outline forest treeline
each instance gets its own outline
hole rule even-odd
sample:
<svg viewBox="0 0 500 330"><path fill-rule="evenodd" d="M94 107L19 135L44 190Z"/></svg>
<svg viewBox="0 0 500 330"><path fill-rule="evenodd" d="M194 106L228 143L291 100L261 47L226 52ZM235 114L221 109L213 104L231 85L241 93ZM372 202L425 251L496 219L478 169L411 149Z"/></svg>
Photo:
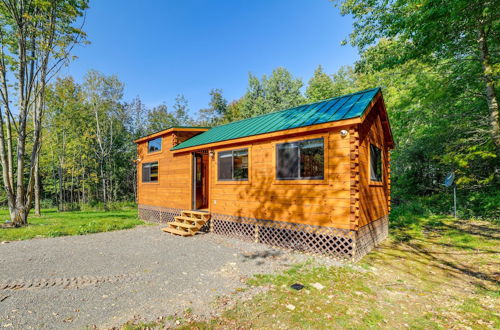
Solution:
<svg viewBox="0 0 500 330"><path fill-rule="evenodd" d="M393 67L376 70L371 63L379 63L377 57L397 47L390 40L384 40L365 53L355 67L343 67L331 74L326 73L320 65L306 84L284 68L277 68L270 75L259 78L250 73L246 92L241 98L231 101L226 100L221 89L210 90L210 104L196 112L191 110L185 96L179 95L172 106L163 104L148 109L138 96L127 103L123 99L123 85L116 76L107 76L94 71L89 72L81 84L76 83L72 77L60 78L50 86L47 101L47 124L44 131L41 157L42 195L46 205L58 205L60 209L74 208L86 203L94 204L134 200L136 189L135 165L136 149L132 141L137 138L172 126L183 125L213 126L281 109L378 86L382 86L396 144L391 156L392 162L393 203L403 203L418 198L426 200L434 210L444 212L451 211L451 190L442 185L445 175L452 171L456 173L461 212L469 215L498 216L499 187L498 182L498 154L490 133L488 107L482 92L481 81L469 82L466 86L456 83L451 84L444 72L450 69L446 62L430 64L416 60Z"/></svg>
<svg viewBox="0 0 500 330"><path fill-rule="evenodd" d="M117 76L110 76L91 70L80 83L69 77L59 77L46 87L39 159L39 190L43 206L56 206L61 210L78 208L84 205L108 205L115 202L136 200L136 148L133 139L173 126L186 125L213 126L311 102L378 86L382 87L396 145L391 155L392 197L393 204L429 209L435 212L451 212L451 189L443 186L444 177L451 172L455 172L458 195L459 215L500 218L500 195L499 168L500 134L497 95L500 69L499 2L482 0L429 1L421 3L403 2L346 0L334 2L344 14L353 16L355 22L352 33L346 41L359 48L360 59L351 66L341 67L337 72L327 72L319 65L311 77L295 77L286 68L280 67L261 77L249 74L246 92L235 100L227 100L222 89L215 88L210 91L210 102L205 109L189 109L188 100L180 94L171 105L162 104L148 109L139 97L124 101L122 83ZM4 193L2 202L6 205L8 196Z"/></svg>

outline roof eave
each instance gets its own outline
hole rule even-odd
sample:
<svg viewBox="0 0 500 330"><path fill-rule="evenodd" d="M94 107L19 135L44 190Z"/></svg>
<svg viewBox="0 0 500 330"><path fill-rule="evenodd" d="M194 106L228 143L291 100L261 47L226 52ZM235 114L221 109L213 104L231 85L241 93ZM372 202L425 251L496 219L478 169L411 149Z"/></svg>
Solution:
<svg viewBox="0 0 500 330"><path fill-rule="evenodd" d="M274 138L278 136L282 136L307 133L332 128L355 125L361 123L361 118L359 117L346 119L313 125L312 125L276 131L260 134L242 137L243 138L232 139L188 147L180 149L171 148L172 153L176 154L184 152L190 152L210 148L234 144L238 144L253 141L264 140L270 138Z"/></svg>
<svg viewBox="0 0 500 330"><path fill-rule="evenodd" d="M137 144L138 143L144 142L154 138L178 131L189 132L204 132L209 130L211 128L207 127L191 127L193 128L185 127L171 127L171 128L148 135L135 140L133 142Z"/></svg>
<svg viewBox="0 0 500 330"><path fill-rule="evenodd" d="M380 101L381 107L381 117L382 115L381 121L383 126L385 126L384 133L387 133L387 139L389 149L394 149L394 140L388 116L388 114L383 97L382 96L382 91L380 90L375 96L361 117L362 122L364 121L368 114L374 107L376 103Z"/></svg>

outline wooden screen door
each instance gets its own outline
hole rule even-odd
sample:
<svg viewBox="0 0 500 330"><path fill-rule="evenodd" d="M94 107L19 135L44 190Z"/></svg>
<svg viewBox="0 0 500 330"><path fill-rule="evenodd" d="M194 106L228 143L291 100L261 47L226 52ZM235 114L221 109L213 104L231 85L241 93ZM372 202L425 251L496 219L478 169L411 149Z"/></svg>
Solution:
<svg viewBox="0 0 500 330"><path fill-rule="evenodd" d="M194 195L193 202L194 209L201 209L208 208L208 154L194 153L193 180L193 191Z"/></svg>

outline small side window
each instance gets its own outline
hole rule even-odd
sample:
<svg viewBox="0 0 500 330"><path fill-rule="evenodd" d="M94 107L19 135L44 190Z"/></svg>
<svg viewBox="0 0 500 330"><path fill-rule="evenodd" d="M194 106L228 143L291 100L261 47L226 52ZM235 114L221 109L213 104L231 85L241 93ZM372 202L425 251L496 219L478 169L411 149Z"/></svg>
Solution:
<svg viewBox="0 0 500 330"><path fill-rule="evenodd" d="M158 162L153 162L149 163L144 163L142 166L142 181L143 183L154 182L158 182Z"/></svg>
<svg viewBox="0 0 500 330"><path fill-rule="evenodd" d="M380 182L382 181L382 153L380 149L374 145L370 143L370 177L371 181L375 181Z"/></svg>
<svg viewBox="0 0 500 330"><path fill-rule="evenodd" d="M224 151L218 153L218 181L248 181L248 149L239 149L241 150Z"/></svg>
<svg viewBox="0 0 500 330"><path fill-rule="evenodd" d="M158 138L148 141L148 153L152 153L154 152L161 151L162 147L162 137Z"/></svg>

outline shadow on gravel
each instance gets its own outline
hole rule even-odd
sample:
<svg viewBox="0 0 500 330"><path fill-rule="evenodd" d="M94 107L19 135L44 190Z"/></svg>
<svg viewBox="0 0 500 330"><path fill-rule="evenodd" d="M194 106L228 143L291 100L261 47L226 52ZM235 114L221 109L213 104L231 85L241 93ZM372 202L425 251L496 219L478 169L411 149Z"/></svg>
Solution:
<svg viewBox="0 0 500 330"><path fill-rule="evenodd" d="M266 250L264 251L259 251L251 253L247 253L243 254L244 259L243 262L254 260L259 260L257 264L263 264L265 259L274 258L272 259L279 257L283 255L283 252L276 250Z"/></svg>

